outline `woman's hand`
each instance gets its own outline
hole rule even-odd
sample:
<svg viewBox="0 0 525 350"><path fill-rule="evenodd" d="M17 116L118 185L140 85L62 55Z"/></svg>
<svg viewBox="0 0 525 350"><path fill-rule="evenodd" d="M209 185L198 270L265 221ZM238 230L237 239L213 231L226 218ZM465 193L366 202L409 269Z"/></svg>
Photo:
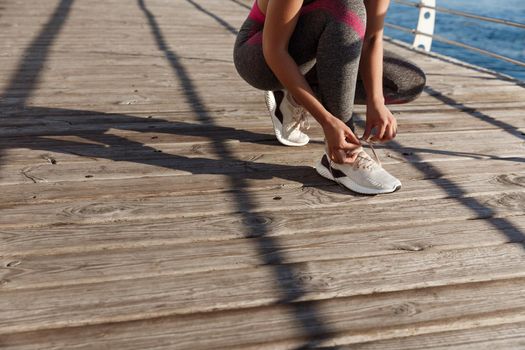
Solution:
<svg viewBox="0 0 525 350"><path fill-rule="evenodd" d="M353 153L351 152L360 147L360 141L346 124L337 118L332 116L327 122L323 124L323 129L326 139L328 150L328 155L330 159L336 163L342 164L343 163L352 163L355 159L358 153Z"/></svg>
<svg viewBox="0 0 525 350"><path fill-rule="evenodd" d="M368 140L371 135L373 130L376 129L370 140L378 142L385 142L394 139L397 133L397 122L395 118L385 105L383 103L367 104L366 122L365 131L363 137L364 140Z"/></svg>

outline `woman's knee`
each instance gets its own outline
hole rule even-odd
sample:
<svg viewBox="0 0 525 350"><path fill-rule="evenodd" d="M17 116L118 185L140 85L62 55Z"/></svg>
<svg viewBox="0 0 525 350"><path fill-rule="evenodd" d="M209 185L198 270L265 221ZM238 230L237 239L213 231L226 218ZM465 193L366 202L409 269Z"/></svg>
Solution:
<svg viewBox="0 0 525 350"><path fill-rule="evenodd" d="M235 43L233 51L233 62L237 72L241 78L254 88L262 90L276 90L281 88L281 84L267 64L262 51L262 45L259 43L250 43L239 35Z"/></svg>

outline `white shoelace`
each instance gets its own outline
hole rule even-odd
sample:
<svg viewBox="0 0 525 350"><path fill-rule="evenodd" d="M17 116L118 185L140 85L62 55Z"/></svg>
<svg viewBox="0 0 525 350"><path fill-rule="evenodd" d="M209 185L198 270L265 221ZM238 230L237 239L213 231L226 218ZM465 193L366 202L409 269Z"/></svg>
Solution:
<svg viewBox="0 0 525 350"><path fill-rule="evenodd" d="M296 106L298 107L293 107L293 114L292 119L293 117L294 122L288 125L287 125L286 129L289 133L289 131L297 129L302 130L308 130L310 127L309 117L309 113L301 106Z"/></svg>
<svg viewBox="0 0 525 350"><path fill-rule="evenodd" d="M374 160L362 149L361 149L358 154L355 161L354 161L353 165L358 168L361 167L368 169L374 164ZM375 161L381 168L382 166L381 162L373 146L373 142L368 140L362 139L360 140L363 141L369 146L370 150L371 149L375 159Z"/></svg>
<svg viewBox="0 0 525 350"><path fill-rule="evenodd" d="M373 146L372 147L373 142L368 140L360 139L362 141L366 142L366 143L372 151L373 155L374 155L375 161L364 151L362 147L359 148L348 154L349 155L357 152L356 160L350 165L356 169L362 168L365 169L370 169L374 164L378 164L381 168L382 166L381 162L378 156ZM331 169L332 167L333 161L329 157L329 165Z"/></svg>

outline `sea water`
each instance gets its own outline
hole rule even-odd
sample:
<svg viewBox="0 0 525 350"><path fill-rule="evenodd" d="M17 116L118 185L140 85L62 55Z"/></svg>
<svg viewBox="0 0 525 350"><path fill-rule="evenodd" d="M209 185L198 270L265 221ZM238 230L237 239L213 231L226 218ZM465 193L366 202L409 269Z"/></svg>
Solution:
<svg viewBox="0 0 525 350"><path fill-rule="evenodd" d="M436 18L435 34L447 38L497 53L521 61L525 61L525 29L481 21L438 12ZM509 20L525 24L525 0L508 0L504 1L486 0L436 0L437 6L485 16ZM525 81L525 68L464 49L439 42L434 40L432 46L432 51L456 58L486 68L506 74ZM402 5L392 2L385 22L416 29L419 9ZM407 42L412 43L413 35L389 28L385 28L385 35Z"/></svg>

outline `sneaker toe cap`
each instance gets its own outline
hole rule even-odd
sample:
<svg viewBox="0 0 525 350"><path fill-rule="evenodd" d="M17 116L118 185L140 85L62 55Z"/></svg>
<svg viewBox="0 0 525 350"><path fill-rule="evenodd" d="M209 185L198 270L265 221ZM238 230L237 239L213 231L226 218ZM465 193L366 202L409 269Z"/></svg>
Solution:
<svg viewBox="0 0 525 350"><path fill-rule="evenodd" d="M373 176L369 176L360 179L360 185L366 188L376 190L381 193L386 192L393 192L398 190L401 186L401 182L396 178L387 172L383 170L373 174Z"/></svg>

